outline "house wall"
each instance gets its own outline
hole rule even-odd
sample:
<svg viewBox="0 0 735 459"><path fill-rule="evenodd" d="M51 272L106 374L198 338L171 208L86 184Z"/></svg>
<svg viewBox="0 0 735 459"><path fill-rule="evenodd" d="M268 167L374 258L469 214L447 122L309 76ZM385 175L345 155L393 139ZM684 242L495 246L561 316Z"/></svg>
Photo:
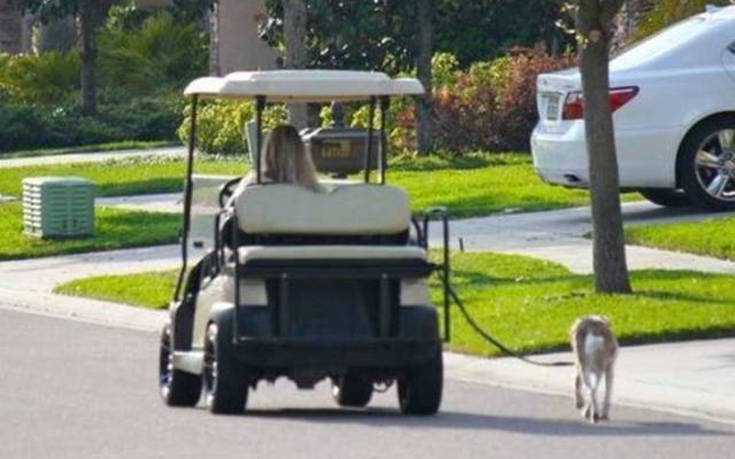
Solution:
<svg viewBox="0 0 735 459"><path fill-rule="evenodd" d="M212 73L223 75L238 70L267 70L276 68L277 51L269 46L258 37L257 31L259 22L265 15L264 0L253 0L249 1L235 0L220 0L215 10L212 14L211 23L212 27L211 66Z"/></svg>
<svg viewBox="0 0 735 459"><path fill-rule="evenodd" d="M6 0L0 0L0 51L16 54L23 51L23 17L19 9L11 4Z"/></svg>

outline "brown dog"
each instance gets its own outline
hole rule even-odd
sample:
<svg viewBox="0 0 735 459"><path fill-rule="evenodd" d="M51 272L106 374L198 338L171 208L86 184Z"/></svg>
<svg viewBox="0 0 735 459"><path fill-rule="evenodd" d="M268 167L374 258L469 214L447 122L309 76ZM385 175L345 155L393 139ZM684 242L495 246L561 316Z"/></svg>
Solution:
<svg viewBox="0 0 735 459"><path fill-rule="evenodd" d="M612 388L614 376L614 365L618 350L618 342L612 331L608 319L601 316L587 316L578 319L573 325L571 331L571 344L575 360L576 373L574 386L575 392L576 407L581 410L585 404L582 389L583 382L589 394L589 399L582 415L591 422L595 423L599 420L608 420ZM605 380L605 394L604 401L601 411L597 398L597 391L604 374Z"/></svg>

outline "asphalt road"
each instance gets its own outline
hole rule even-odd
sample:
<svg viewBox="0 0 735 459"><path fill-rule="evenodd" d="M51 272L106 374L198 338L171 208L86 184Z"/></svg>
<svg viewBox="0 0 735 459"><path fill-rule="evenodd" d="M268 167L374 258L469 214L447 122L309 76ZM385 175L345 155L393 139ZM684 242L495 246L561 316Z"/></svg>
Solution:
<svg viewBox="0 0 735 459"><path fill-rule="evenodd" d="M391 457L414 458L565 458L574 457L611 458L729 458L735 445L735 425L712 423L642 410L613 407L613 421L600 426L583 423L573 408L571 399L533 394L447 380L441 414L427 418L401 416L397 410L394 390L378 396L366 412L336 409L324 384L311 391L299 391L287 380L273 386L261 385L251 398L247 416L212 416L204 409L169 409L160 402L156 387L156 361L157 337L153 334L50 318L0 309L0 458L147 458L152 457L201 458L384 458Z"/></svg>

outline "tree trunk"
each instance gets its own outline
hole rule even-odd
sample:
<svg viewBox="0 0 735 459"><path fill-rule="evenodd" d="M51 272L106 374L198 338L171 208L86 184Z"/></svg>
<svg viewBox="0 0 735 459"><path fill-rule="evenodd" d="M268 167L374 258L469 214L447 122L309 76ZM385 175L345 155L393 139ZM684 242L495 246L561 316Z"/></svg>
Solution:
<svg viewBox="0 0 735 459"><path fill-rule="evenodd" d="M212 10L208 13L209 25L209 65L210 75L218 76L221 75L220 56L220 33L219 8L219 4L215 3Z"/></svg>
<svg viewBox="0 0 735 459"><path fill-rule="evenodd" d="M304 0L283 0L284 20L284 36L286 47L286 56L285 67L288 69L305 69L307 61L306 36L306 6ZM307 127L307 111L306 104L289 104L289 122L300 130Z"/></svg>
<svg viewBox="0 0 735 459"><path fill-rule="evenodd" d="M97 110L96 97L95 63L97 55L95 16L94 6L87 4L81 9L79 18L80 30L81 49L80 53L81 59L81 76L82 110L84 114L95 114Z"/></svg>
<svg viewBox="0 0 735 459"><path fill-rule="evenodd" d="M596 291L606 293L631 293L627 270L621 210L620 205L618 169L615 147L613 123L609 100L609 65L608 56L613 20L623 0L580 0L580 9L578 13L578 28L583 38L581 49L581 69L584 101L585 126L590 178L590 191L593 226L593 256Z"/></svg>
<svg viewBox="0 0 735 459"><path fill-rule="evenodd" d="M418 98L416 109L417 149L420 154L426 154L432 150L432 143L431 123L432 111L431 62L433 51L432 37L433 33L433 0L417 0L417 12L419 27L417 62L417 75L425 89L425 94Z"/></svg>

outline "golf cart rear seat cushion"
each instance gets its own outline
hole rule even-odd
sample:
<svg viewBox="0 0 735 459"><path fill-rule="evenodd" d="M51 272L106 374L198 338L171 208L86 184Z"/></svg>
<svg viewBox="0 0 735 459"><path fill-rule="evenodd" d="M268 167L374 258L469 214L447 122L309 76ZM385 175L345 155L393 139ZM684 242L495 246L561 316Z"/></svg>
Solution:
<svg viewBox="0 0 735 459"><path fill-rule="evenodd" d="M240 229L247 234L284 235L288 234L309 235L389 235L403 232L409 229L411 215L408 198L402 189L390 186L361 184L340 186L329 192L317 193L296 185L278 184L245 187L235 198L235 208Z"/></svg>
<svg viewBox="0 0 735 459"><path fill-rule="evenodd" d="M327 260L373 260L406 259L426 261L427 257L426 251L419 247L411 246L372 246L350 245L318 245L316 246L243 246L239 248L239 262L244 265L251 261L262 260L308 260L312 259Z"/></svg>

